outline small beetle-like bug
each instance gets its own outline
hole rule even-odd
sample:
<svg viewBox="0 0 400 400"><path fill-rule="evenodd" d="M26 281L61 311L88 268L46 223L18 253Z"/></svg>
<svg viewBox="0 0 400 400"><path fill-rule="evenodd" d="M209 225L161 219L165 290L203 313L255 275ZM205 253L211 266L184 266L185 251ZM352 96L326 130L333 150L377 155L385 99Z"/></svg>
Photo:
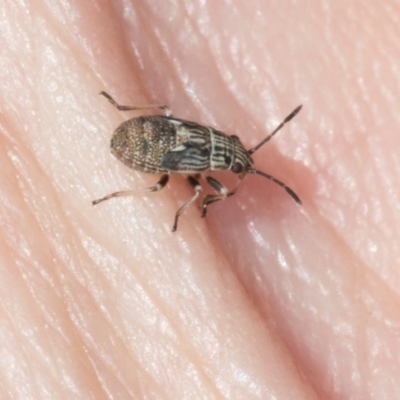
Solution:
<svg viewBox="0 0 400 400"><path fill-rule="evenodd" d="M111 139L111 153L128 167L143 172L163 175L154 186L140 190L115 192L92 202L94 205L114 197L126 196L142 192L153 192L161 190L168 183L170 173L188 174L187 180L196 193L176 212L172 232L176 231L179 217L199 196L202 188L199 182L202 173L209 170L230 170L238 175L238 180L234 188L230 190L214 178L207 176L206 180L217 193L205 195L202 200L202 217L206 216L208 205L231 196L235 194L240 183L248 173L260 175L271 180L283 188L298 204L302 204L298 196L287 185L270 175L253 168L252 154L268 141L288 122L299 112L302 106L299 106L283 120L273 132L253 148L246 150L238 137L234 135L229 136L222 132L196 123L172 117L172 113L166 105L154 105L139 107L119 105L112 97L104 92L100 92L105 97L120 111L151 109L157 109L164 110L165 115L153 115L136 117L123 122L114 132Z"/></svg>

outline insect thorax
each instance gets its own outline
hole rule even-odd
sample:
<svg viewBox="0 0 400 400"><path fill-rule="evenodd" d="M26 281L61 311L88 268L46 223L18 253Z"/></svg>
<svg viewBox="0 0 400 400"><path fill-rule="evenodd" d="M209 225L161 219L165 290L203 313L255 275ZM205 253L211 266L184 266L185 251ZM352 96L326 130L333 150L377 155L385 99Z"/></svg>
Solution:
<svg viewBox="0 0 400 400"><path fill-rule="evenodd" d="M245 169L254 163L253 161L237 136L229 136L219 131L210 128L211 148L211 170L223 170L232 169L233 166L238 163Z"/></svg>
<svg viewBox="0 0 400 400"><path fill-rule="evenodd" d="M175 119L171 118L170 120L176 127L176 131L181 140L179 145L164 157L163 162L165 166L167 163L170 169L175 170L170 164L168 159L174 159L176 154L180 154L179 171L183 171L200 172L210 170L230 170L235 163L240 163L245 169L254 163L237 136L229 136L220 131L188 121Z"/></svg>

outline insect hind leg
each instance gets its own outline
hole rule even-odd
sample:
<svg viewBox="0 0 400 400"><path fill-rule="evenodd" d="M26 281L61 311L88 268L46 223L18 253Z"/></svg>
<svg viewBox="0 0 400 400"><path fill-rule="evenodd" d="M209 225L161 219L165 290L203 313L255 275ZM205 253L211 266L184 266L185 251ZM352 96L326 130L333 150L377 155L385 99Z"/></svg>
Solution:
<svg viewBox="0 0 400 400"><path fill-rule="evenodd" d="M191 187L194 189L195 193L180 209L176 212L172 232L174 232L177 230L178 220L180 215L198 198L202 190L202 186L200 184L198 180L200 176L200 175L196 174L195 176L188 176L187 179Z"/></svg>
<svg viewBox="0 0 400 400"><path fill-rule="evenodd" d="M171 115L172 117L172 112L167 105L140 105L136 106L122 105L118 104L109 94L102 90L99 94L103 96L115 107L120 111L125 111L146 110L152 110L156 109L163 110L166 116L170 117Z"/></svg>
<svg viewBox="0 0 400 400"><path fill-rule="evenodd" d="M203 197L202 204L201 209L202 207L202 213L201 217L204 218L207 213L207 207L211 204L221 200L225 200L226 198L231 196L235 194L239 185L242 180L244 176L239 175L239 178L234 188L230 191L221 183L215 179L209 176L205 178L209 184L218 194L212 195L207 195Z"/></svg>
<svg viewBox="0 0 400 400"><path fill-rule="evenodd" d="M92 204L95 205L99 204L99 203L110 199L115 197L119 197L128 196L140 193L147 192L155 192L160 190L164 188L168 182L169 178L169 175L165 174L164 174L156 184L148 188L136 190L120 191L112 193L102 198L92 201Z"/></svg>

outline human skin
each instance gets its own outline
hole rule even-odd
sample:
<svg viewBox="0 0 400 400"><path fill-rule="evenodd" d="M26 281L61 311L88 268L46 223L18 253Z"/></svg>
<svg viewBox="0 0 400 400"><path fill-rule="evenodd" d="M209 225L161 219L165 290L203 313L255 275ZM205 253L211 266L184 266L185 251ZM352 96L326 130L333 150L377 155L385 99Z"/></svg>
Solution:
<svg viewBox="0 0 400 400"><path fill-rule="evenodd" d="M400 399L400 344L399 203L400 136L398 102L400 84L398 2L370 3L366 6L354 1L323 2L249 1L244 2L146 1L63 2L46 1L21 3L3 1L0 6L1 186L1 275L0 376L2 399L129 399ZM181 216L177 233L171 233L174 213L193 193L183 177L175 174L162 192L110 200L92 208L91 201L117 190L141 188L153 185L159 177L131 171L109 154L109 137L120 122L139 114L119 112L98 94L103 89L122 104L168 103L176 117L197 121L241 137L246 148L254 146L300 103L304 108L280 133L254 155L256 167L287 183L301 198L304 206L298 206L280 187L260 176L247 176L235 196L210 206L207 218L201 220L199 208L194 205ZM234 174L228 172L213 175L231 187L236 183Z"/></svg>

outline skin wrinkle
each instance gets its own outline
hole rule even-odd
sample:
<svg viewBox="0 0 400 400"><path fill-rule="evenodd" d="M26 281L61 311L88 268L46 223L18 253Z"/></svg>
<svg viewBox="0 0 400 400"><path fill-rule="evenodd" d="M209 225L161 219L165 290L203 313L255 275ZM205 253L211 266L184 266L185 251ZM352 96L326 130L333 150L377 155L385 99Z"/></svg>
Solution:
<svg viewBox="0 0 400 400"><path fill-rule="evenodd" d="M8 398L115 398L344 399L399 398L399 286L397 233L399 224L397 172L399 143L397 101L399 84L396 2L363 6L352 0L346 3L266 2L259 0L233 4L229 1L192 3L116 0L112 5L83 2L65 5L46 0L33 6L7 2L0 15L1 99L0 103L2 152L0 174L3 207L0 211L3 279L0 285L3 300L1 385ZM93 208L90 201L117 190L138 189L154 185L160 176L140 174L121 165L108 151L112 130L137 113L119 113L96 94L105 89L121 104L168 103L176 117L192 120L239 136L247 149L261 141L296 105L303 104L303 111L255 156L255 167L288 184L304 202L299 208L282 188L258 176L247 176L235 196L211 206L206 219L200 219L199 201L182 214L176 234L170 232L175 211L194 193L181 176L173 176L162 192L112 200ZM236 176L220 173L213 176L231 188ZM234 38L238 54L232 55L230 38ZM213 192L203 181L205 194Z"/></svg>

